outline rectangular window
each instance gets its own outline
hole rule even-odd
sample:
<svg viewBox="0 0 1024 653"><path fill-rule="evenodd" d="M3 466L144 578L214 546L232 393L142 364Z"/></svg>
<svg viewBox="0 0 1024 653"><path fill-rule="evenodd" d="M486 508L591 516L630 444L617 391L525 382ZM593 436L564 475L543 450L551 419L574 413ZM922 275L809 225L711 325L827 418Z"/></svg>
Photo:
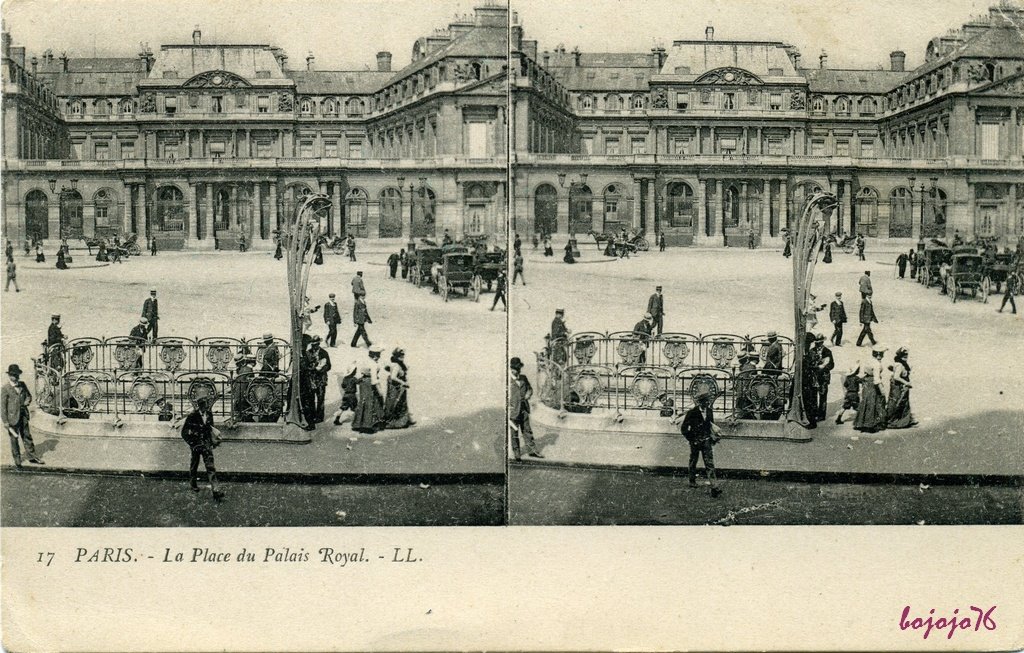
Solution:
<svg viewBox="0 0 1024 653"><path fill-rule="evenodd" d="M689 95L688 93L683 93L679 92L681 93L676 93L676 109L679 111L685 111L688 109Z"/></svg>
<svg viewBox="0 0 1024 653"><path fill-rule="evenodd" d="M79 142L73 142L72 145L72 151L73 159L78 160L82 160L83 143Z"/></svg>
<svg viewBox="0 0 1024 653"><path fill-rule="evenodd" d="M164 99L165 113L172 114L176 113L177 105L177 96L169 96Z"/></svg>
<svg viewBox="0 0 1024 653"><path fill-rule="evenodd" d="M983 123L980 125L981 131L981 150L980 154L983 159L995 159L999 158L999 139L1000 125L995 123Z"/></svg>
<svg viewBox="0 0 1024 653"><path fill-rule="evenodd" d="M105 142L96 142L94 145L94 154L96 160L104 160L104 161L109 159L109 143Z"/></svg>
<svg viewBox="0 0 1024 653"><path fill-rule="evenodd" d="M646 138L640 137L633 137L631 143L632 154L646 154Z"/></svg>
<svg viewBox="0 0 1024 653"><path fill-rule="evenodd" d="M581 153L589 155L593 153L594 137L583 137L581 140Z"/></svg>
<svg viewBox="0 0 1024 653"><path fill-rule="evenodd" d="M208 148L210 157L215 158L221 158L226 152L226 145L225 141L217 140L219 141L209 141Z"/></svg>
<svg viewBox="0 0 1024 653"><path fill-rule="evenodd" d="M328 140L324 142L324 156L328 158L338 158L338 142L335 140Z"/></svg>
<svg viewBox="0 0 1024 653"><path fill-rule="evenodd" d="M313 141L300 141L298 151L298 156L301 158L313 158Z"/></svg>
<svg viewBox="0 0 1024 653"><path fill-rule="evenodd" d="M769 139L768 144L768 154L771 155L779 156L783 155L783 139Z"/></svg>
<svg viewBox="0 0 1024 653"><path fill-rule="evenodd" d="M264 140L256 142L256 156L259 158L271 158L273 157L271 141Z"/></svg>
<svg viewBox="0 0 1024 653"><path fill-rule="evenodd" d="M605 153L609 155L617 155L621 153L620 148L620 140L617 138L605 138Z"/></svg>
<svg viewBox="0 0 1024 653"><path fill-rule="evenodd" d="M771 93L769 97L769 107L771 111L780 111L782 108L782 93Z"/></svg>
<svg viewBox="0 0 1024 653"><path fill-rule="evenodd" d="M354 159L358 159L362 158L363 154L363 147L361 141L349 141L348 146L348 154L349 158Z"/></svg>
<svg viewBox="0 0 1024 653"><path fill-rule="evenodd" d="M214 113L223 113L223 98L220 96L213 96L211 99L211 111Z"/></svg>
<svg viewBox="0 0 1024 653"><path fill-rule="evenodd" d="M836 149L835 156L850 156L850 144L848 140L836 140Z"/></svg>
<svg viewBox="0 0 1024 653"><path fill-rule="evenodd" d="M131 142L122 142L120 145L121 155L121 159L135 159L135 144Z"/></svg>
<svg viewBox="0 0 1024 653"><path fill-rule="evenodd" d="M736 108L735 93L724 93L723 108L727 110L733 110Z"/></svg>
<svg viewBox="0 0 1024 653"><path fill-rule="evenodd" d="M735 154L737 149L737 139L719 139L719 153L729 155Z"/></svg>
<svg viewBox="0 0 1024 653"><path fill-rule="evenodd" d="M268 113L269 109L270 100L269 96L259 96L257 99L257 107L258 113Z"/></svg>
<svg viewBox="0 0 1024 653"><path fill-rule="evenodd" d="M875 155L874 150L874 144L873 140L861 140L860 147L860 156L864 158L874 158Z"/></svg>
<svg viewBox="0 0 1024 653"><path fill-rule="evenodd" d="M673 154L682 155L688 155L692 153L691 147L692 139L681 137L673 138L672 145L672 150Z"/></svg>
<svg viewBox="0 0 1024 653"><path fill-rule="evenodd" d="M818 140L816 139L811 141L811 150L810 154L813 156L825 156L825 144L824 140Z"/></svg>
<svg viewBox="0 0 1024 653"><path fill-rule="evenodd" d="M109 207L104 205L97 205L95 208L95 226L104 228L109 227Z"/></svg>
<svg viewBox="0 0 1024 653"><path fill-rule="evenodd" d="M469 122L467 125L467 135L468 155L472 158L486 158L488 155L487 139L488 133L488 124L485 122Z"/></svg>
<svg viewBox="0 0 1024 653"><path fill-rule="evenodd" d="M176 141L166 141L161 144L162 150L162 158L172 160L178 157L179 151L179 143Z"/></svg>

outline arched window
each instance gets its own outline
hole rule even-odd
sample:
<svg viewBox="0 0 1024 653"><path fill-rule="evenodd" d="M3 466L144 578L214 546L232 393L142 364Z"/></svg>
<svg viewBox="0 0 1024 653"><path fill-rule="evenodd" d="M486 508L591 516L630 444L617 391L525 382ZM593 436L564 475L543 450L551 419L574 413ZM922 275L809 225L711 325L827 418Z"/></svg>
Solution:
<svg viewBox="0 0 1024 653"><path fill-rule="evenodd" d="M581 95L579 98L579 107L581 111L592 111L594 108L594 100L593 96L589 95Z"/></svg>
<svg viewBox="0 0 1024 653"><path fill-rule="evenodd" d="M134 113L134 101L129 98L125 98L120 103L120 112L123 114L130 114Z"/></svg>
<svg viewBox="0 0 1024 653"><path fill-rule="evenodd" d="M727 228L739 226L740 206L740 191L735 185L731 184L724 189L723 196L722 212L723 226Z"/></svg>
<svg viewBox="0 0 1024 653"><path fill-rule="evenodd" d="M49 224L48 197L43 191L33 190L27 194L25 202L26 212L26 234L30 240L49 238Z"/></svg>
<svg viewBox="0 0 1024 653"><path fill-rule="evenodd" d="M621 193L623 188L618 184L611 184L605 188L603 198L603 230L606 232L615 232L619 230L621 225L619 221L624 221L629 220L629 216L624 214L622 198Z"/></svg>
<svg viewBox="0 0 1024 653"><path fill-rule="evenodd" d="M986 62L984 65L985 75L985 79L989 81L994 81L996 78L996 67L994 63L990 62Z"/></svg>
<svg viewBox="0 0 1024 653"><path fill-rule="evenodd" d="M873 188L867 187L863 187L858 192L855 198L854 207L856 220L853 229L854 232L869 237L877 237L878 198L878 193Z"/></svg>
<svg viewBox="0 0 1024 653"><path fill-rule="evenodd" d="M481 80L483 77L483 68L481 62L473 62L471 65L471 73L472 79L477 80Z"/></svg>
<svg viewBox="0 0 1024 653"><path fill-rule="evenodd" d="M569 206L570 212L570 234L589 233L593 228L593 195L589 186L582 184L573 184L570 190L570 202Z"/></svg>
<svg viewBox="0 0 1024 653"><path fill-rule="evenodd" d="M825 109L825 99L821 96L814 96L812 99L812 111L816 113L824 113Z"/></svg>
<svg viewBox="0 0 1024 653"><path fill-rule="evenodd" d="M156 202L153 228L158 231L165 231L180 232L184 230L185 213L186 207L182 193L176 186L165 186L157 189L156 196Z"/></svg>
<svg viewBox="0 0 1024 653"><path fill-rule="evenodd" d="M605 106L606 110L611 111L617 111L621 109L621 101L620 97L616 94L608 94L605 99Z"/></svg>
<svg viewBox="0 0 1024 653"><path fill-rule="evenodd" d="M337 104L333 98L326 98L323 103L321 110L323 115L329 116L336 115L337 111Z"/></svg>
<svg viewBox="0 0 1024 653"><path fill-rule="evenodd" d="M844 96L841 96L836 99L834 104L835 108L835 113L838 115L848 115L850 111L849 99Z"/></svg>
<svg viewBox="0 0 1024 653"><path fill-rule="evenodd" d="M81 116L84 112L84 102L80 100L74 100L69 103L69 108L71 115L76 116Z"/></svg>
<svg viewBox="0 0 1024 653"><path fill-rule="evenodd" d="M632 95L630 102L630 108L633 110L643 110L645 107L645 99L643 95Z"/></svg>
<svg viewBox="0 0 1024 653"><path fill-rule="evenodd" d="M541 235L555 234L557 222L557 189L551 184L542 184L536 189L534 197L534 232Z"/></svg>
<svg viewBox="0 0 1024 653"><path fill-rule="evenodd" d="M101 189L94 194L93 199L96 232L101 233L117 231L118 221L115 215L116 200L112 192L107 189Z"/></svg>
<svg viewBox="0 0 1024 653"><path fill-rule="evenodd" d="M493 193L493 188L490 184L474 183L467 187L465 193L465 204L463 208L463 232L469 235L479 235L485 233L488 222L489 207Z"/></svg>
<svg viewBox="0 0 1024 653"><path fill-rule="evenodd" d="M925 192L924 197L922 235L926 238L944 238L946 233L947 215L947 197L945 191L939 188L934 188Z"/></svg>
<svg viewBox="0 0 1024 653"><path fill-rule="evenodd" d="M80 193L76 189L65 193L61 193L59 218L60 224L61 237L72 238L81 238L83 234L83 199Z"/></svg>
<svg viewBox="0 0 1024 653"><path fill-rule="evenodd" d="M402 237L402 192L398 189L391 186L380 191L379 198L380 217L379 232L379 237L384 238Z"/></svg>
<svg viewBox="0 0 1024 653"><path fill-rule="evenodd" d="M350 116L357 116L362 114L364 109L364 104L362 100L358 98L350 98L346 103L346 114Z"/></svg>
<svg viewBox="0 0 1024 653"><path fill-rule="evenodd" d="M694 193L692 188L684 182L675 182L668 184L666 190L666 216L670 227L692 228L694 224L694 218L695 208L693 199Z"/></svg>
<svg viewBox="0 0 1024 653"><path fill-rule="evenodd" d="M890 195L890 205L889 238L906 238L911 236L912 229L913 197L912 191L903 187L898 187L893 189Z"/></svg>
<svg viewBox="0 0 1024 653"><path fill-rule="evenodd" d="M877 104L873 98L865 96L861 98L859 105L859 111L860 115L868 116L876 114Z"/></svg>
<svg viewBox="0 0 1024 653"><path fill-rule="evenodd" d="M411 238L430 238L436 236L436 193L428 187L422 186L414 192L411 222Z"/></svg>
<svg viewBox="0 0 1024 653"><path fill-rule="evenodd" d="M345 235L351 234L355 236L365 237L368 211L368 197L364 190L356 188L348 191L345 197L345 218L344 229Z"/></svg>

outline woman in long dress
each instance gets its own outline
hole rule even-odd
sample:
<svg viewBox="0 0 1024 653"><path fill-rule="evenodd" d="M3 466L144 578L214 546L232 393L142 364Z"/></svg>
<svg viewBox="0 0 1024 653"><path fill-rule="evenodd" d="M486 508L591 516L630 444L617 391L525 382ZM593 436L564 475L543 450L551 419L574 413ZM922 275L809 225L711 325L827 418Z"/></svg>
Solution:
<svg viewBox="0 0 1024 653"><path fill-rule="evenodd" d="M910 382L910 367L908 361L908 352L906 348L900 347L894 357L894 364L889 368L892 372L888 404L887 427L895 429L908 428L917 424L912 414L910 404L910 390L912 386Z"/></svg>
<svg viewBox="0 0 1024 653"><path fill-rule="evenodd" d="M565 253L563 260L566 263L573 264L575 263L575 259L573 255L572 242L568 241L564 249Z"/></svg>
<svg viewBox="0 0 1024 653"><path fill-rule="evenodd" d="M785 245L783 253L784 257L789 258L792 254L792 250L791 239L789 235L785 236Z"/></svg>
<svg viewBox="0 0 1024 653"><path fill-rule="evenodd" d="M825 243L824 252L823 263L828 264L832 263L833 258L832 255L832 243L833 242L829 241Z"/></svg>
<svg viewBox="0 0 1024 653"><path fill-rule="evenodd" d="M544 257L553 257L553 250L550 238L549 236L545 235L544 242Z"/></svg>
<svg viewBox="0 0 1024 653"><path fill-rule="evenodd" d="M885 430L887 421L886 404L881 362L884 355L884 348L876 347L872 349L872 358L862 366L862 394L859 409L852 426L856 430L870 433Z"/></svg>
<svg viewBox="0 0 1024 653"><path fill-rule="evenodd" d="M36 262L39 263L45 262L45 256L42 245L41 243L36 243Z"/></svg>
<svg viewBox="0 0 1024 653"><path fill-rule="evenodd" d="M64 253L63 249L58 249L56 265L56 268L64 270L68 269L68 267Z"/></svg>
<svg viewBox="0 0 1024 653"><path fill-rule="evenodd" d="M382 418L379 394L374 386L372 371L368 365L360 369L357 387L357 403L352 425L352 430L363 433L375 433Z"/></svg>
<svg viewBox="0 0 1024 653"><path fill-rule="evenodd" d="M404 359L405 352L401 349L395 349L392 354L384 412L387 423L385 428L392 429L398 429L405 428L413 424L409 414L407 396L408 386L408 369Z"/></svg>

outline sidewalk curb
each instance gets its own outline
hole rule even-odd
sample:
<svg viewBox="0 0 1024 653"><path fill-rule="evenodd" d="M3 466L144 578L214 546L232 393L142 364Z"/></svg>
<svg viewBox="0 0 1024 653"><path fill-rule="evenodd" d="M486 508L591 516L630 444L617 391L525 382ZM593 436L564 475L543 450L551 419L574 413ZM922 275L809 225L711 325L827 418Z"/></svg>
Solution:
<svg viewBox="0 0 1024 653"><path fill-rule="evenodd" d="M790 482L832 484L879 484L912 485L923 483L941 485L972 485L1024 487L1024 475L972 474L956 474L857 472L735 469L716 467L716 475L720 478L736 480L763 480L773 482ZM524 460L518 461L510 459L508 467L564 469L631 473L685 477L688 473L687 467L626 465Z"/></svg>

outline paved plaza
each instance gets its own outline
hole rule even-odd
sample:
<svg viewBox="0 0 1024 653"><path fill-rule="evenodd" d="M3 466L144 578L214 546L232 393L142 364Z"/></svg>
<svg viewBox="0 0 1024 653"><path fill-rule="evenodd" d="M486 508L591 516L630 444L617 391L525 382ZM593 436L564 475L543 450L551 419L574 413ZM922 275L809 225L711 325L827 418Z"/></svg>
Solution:
<svg viewBox="0 0 1024 653"><path fill-rule="evenodd" d="M847 324L842 347L833 347L836 364L829 395L829 419L813 431L810 444L726 439L716 449L716 462L722 468L872 473L1019 475L1024 468L1024 367L1024 315L997 314L1000 296L994 294L987 303L963 298L953 305L948 298L909 279L895 279L896 247L880 250L869 244L865 263L837 250L833 264L817 264L813 284L818 303L827 303L841 290L851 322ZM565 308L567 326L573 331L625 331L641 319L656 284L665 286L665 332L761 334L773 329L784 335L793 333L791 295L792 262L777 250L717 249L673 249L663 253L652 251L627 259L608 259L581 237L582 257L577 265L562 264L561 257L545 258L526 245L526 285L512 288L509 353L527 362L526 375L536 379L535 352L541 349L556 308ZM909 348L913 386L911 403L918 427L865 434L832 422L843 393L839 374L870 353L870 347L855 347L860 299L856 282L864 270L871 270L878 320L873 332L888 349L886 366L898 346ZM665 436L578 432L535 426L547 462L601 466L680 467L687 463L687 444L666 421ZM827 308L818 315L826 337L831 334Z"/></svg>
<svg viewBox="0 0 1024 653"><path fill-rule="evenodd" d="M350 280L357 270L363 270L372 324L367 326L371 340L385 348L385 361L394 347L404 347L410 370L410 409L416 425L368 436L353 433L348 425L319 424L309 445L228 441L217 453L218 469L264 473L385 474L501 473L504 468L504 361L505 313L489 311L491 295L483 295L479 304L459 297L447 303L428 289L386 278L384 262L390 252L379 242L373 250L358 251L359 263L328 253L322 266L313 266L308 295L320 305L335 291L342 315L337 348L328 348L335 373L351 362L366 360L366 347L352 348L348 344L353 332ZM130 259L126 264L101 266L83 251L73 250L74 266L63 272L18 255L20 293L6 292L2 306L1 365L16 363L29 372L26 379L31 382L31 357L38 356L51 313L61 313L64 332L68 338L124 336L136 324L150 287L159 290L161 337L258 337L267 330L286 338L289 329L285 262L274 260L270 252L228 253L163 253ZM48 465L53 467L149 471L187 467L187 446L171 431L167 439L133 439L127 426L120 441L107 438L36 438ZM336 410L340 396L332 373L327 396L328 412ZM314 314L313 334L326 335L321 312ZM3 462L10 465L10 454L4 446Z"/></svg>

